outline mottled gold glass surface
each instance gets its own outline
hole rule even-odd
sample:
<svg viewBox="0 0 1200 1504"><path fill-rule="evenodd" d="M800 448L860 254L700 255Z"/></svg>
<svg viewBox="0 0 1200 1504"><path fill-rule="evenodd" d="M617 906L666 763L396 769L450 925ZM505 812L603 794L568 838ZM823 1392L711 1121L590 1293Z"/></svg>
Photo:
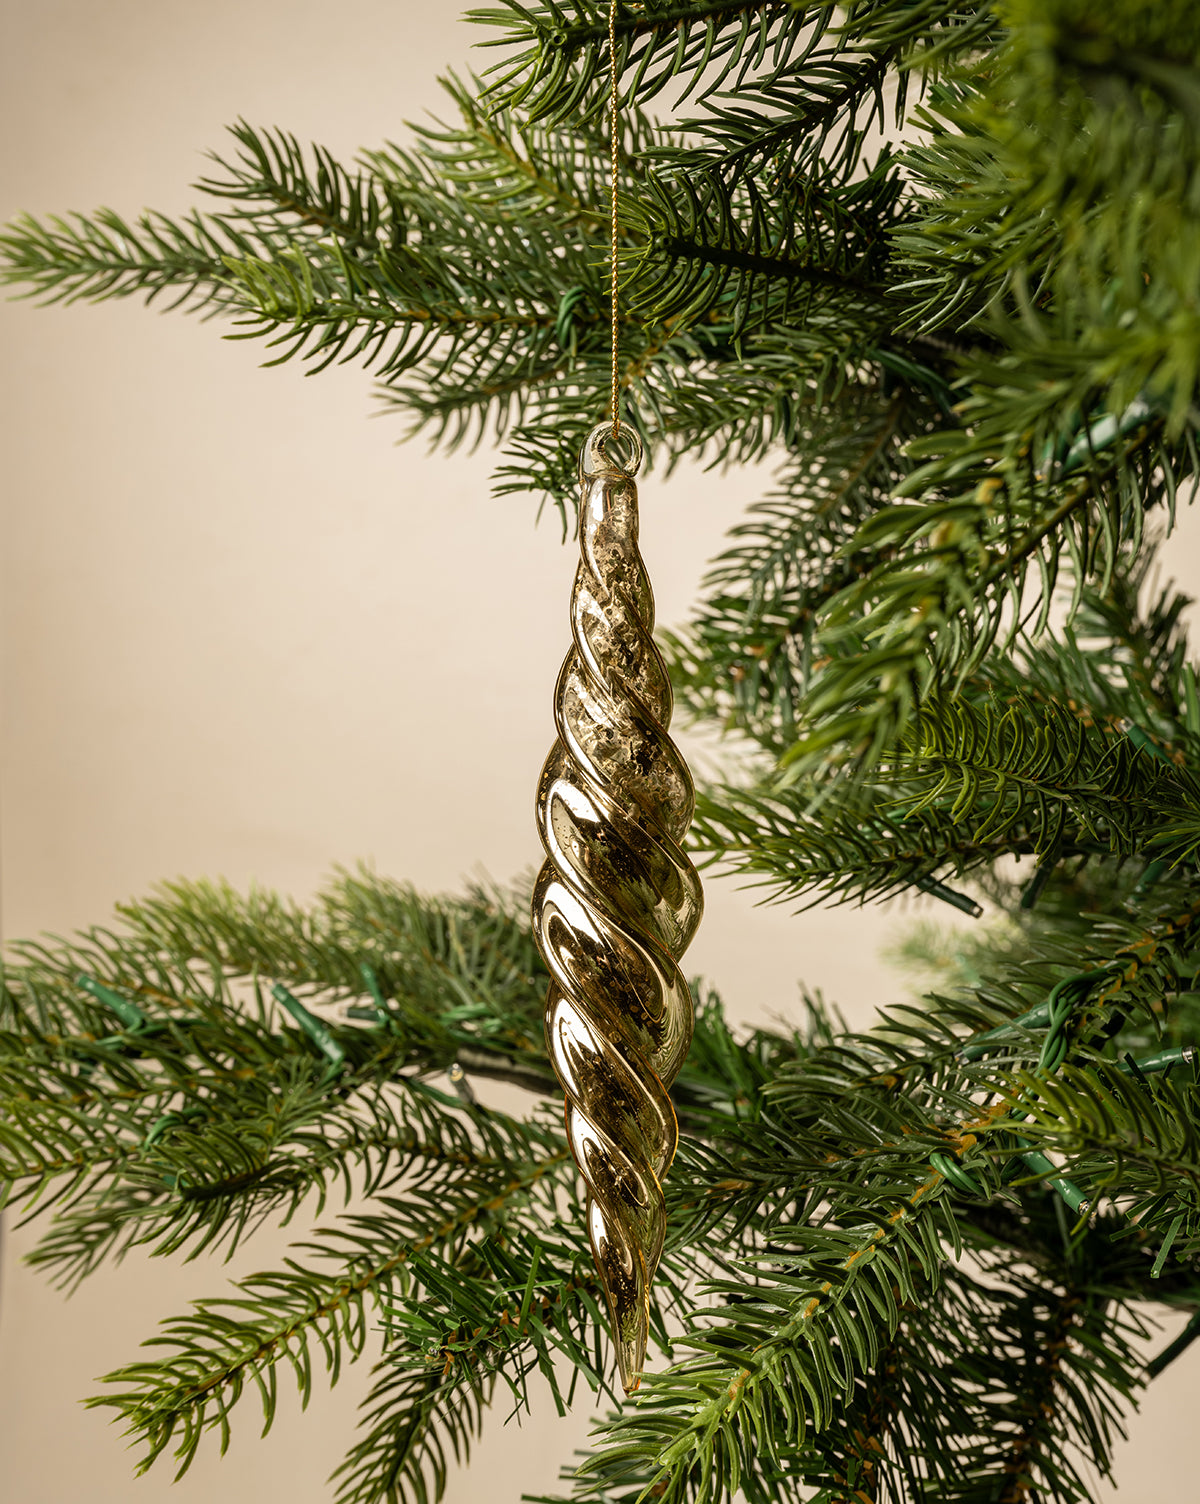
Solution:
<svg viewBox="0 0 1200 1504"><path fill-rule="evenodd" d="M698 926L703 902L698 874L679 845L691 821L695 797L688 769L667 735L673 699L666 668L652 639L654 600L638 547L636 472L641 459L641 442L625 424L618 435L632 453L624 464L613 457L612 424L593 429L581 456L580 562L571 602L572 643L554 691L557 738L539 781L536 818L548 859L539 873L533 899L534 932L552 977L544 1021L550 1057L566 1094L565 1121L572 1152L588 1188L588 1232L607 1299L623 1385L628 1393L638 1388L648 1337L649 1289L664 1246L665 1212L661 1182L676 1152L678 1129L668 1090L688 1052L694 1015L688 985L677 963Z"/></svg>

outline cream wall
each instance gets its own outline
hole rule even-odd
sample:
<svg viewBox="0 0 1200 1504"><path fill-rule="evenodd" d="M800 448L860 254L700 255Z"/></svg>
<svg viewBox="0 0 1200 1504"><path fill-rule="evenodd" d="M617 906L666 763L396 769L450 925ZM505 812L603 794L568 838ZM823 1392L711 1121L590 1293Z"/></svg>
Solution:
<svg viewBox="0 0 1200 1504"><path fill-rule="evenodd" d="M121 303L70 309L1 308L4 455L2 890L6 937L102 921L113 902L172 874L220 874L307 894L333 864L365 859L434 890L482 868L502 879L535 862L531 786L550 739L549 691L566 643L566 602L573 562L550 517L534 528L532 500L488 496L489 454L429 457L417 444L398 449L395 419L371 421L370 379L353 367L306 380L298 366L261 371L259 346L221 340L222 327ZM351 9L284 0L6 2L0 68L0 212L189 207L191 182L233 118L281 126L343 154L404 134L402 122L437 104L436 71L469 66L474 29L456 24L457 6L361 0ZM362 1375L315 1399L307 1416L286 1400L271 1438L257 1441L247 1400L229 1459L219 1464L211 1448L178 1486L162 1466L135 1485L120 1440L101 1414L78 1409L95 1375L128 1360L159 1318L278 1256L284 1236L263 1237L227 1268L134 1259L97 1277L67 1304L18 1262L29 1235L6 1227L0 1311L0 1502L9 1504L288 1500L319 1504L350 1431ZM801 974L863 1018L896 987L877 957L897 914L843 909L792 919L714 881L705 926L690 955L744 1019L790 1009ZM666 624L684 616L705 562L757 487L755 476L690 473L643 485L644 547ZM484 1495L502 1504L553 1486L558 1466L587 1435L584 1415L490 1429L474 1469L451 1484L451 1504ZM1149 1401L1121 1464L1122 1504L1194 1497L1177 1428L1199 1370L1194 1353ZM1200 580L1200 550L1183 539L1174 566Z"/></svg>

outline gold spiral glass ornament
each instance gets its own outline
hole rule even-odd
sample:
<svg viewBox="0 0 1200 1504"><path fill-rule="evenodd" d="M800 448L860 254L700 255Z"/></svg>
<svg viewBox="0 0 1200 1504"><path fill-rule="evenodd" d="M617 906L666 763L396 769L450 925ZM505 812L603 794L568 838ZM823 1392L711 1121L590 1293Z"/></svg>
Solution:
<svg viewBox="0 0 1200 1504"><path fill-rule="evenodd" d="M673 699L665 665L653 641L654 599L638 546L636 473L643 453L636 433L623 423L618 433L630 452L624 463L615 457L615 424L595 427L581 453L580 563L570 603L573 641L554 691L557 738L537 787L537 819L547 858L534 887L534 932L552 978L544 1017L550 1058L565 1092L565 1125L574 1157L588 1188L588 1235L607 1299L623 1386L631 1393L640 1381L648 1339L649 1291L663 1248L666 1220L661 1182L674 1156L679 1132L668 1091L687 1053L693 1030L693 1001L678 962L701 920L702 892L697 872L680 846L694 812L694 789L687 767L667 734Z"/></svg>

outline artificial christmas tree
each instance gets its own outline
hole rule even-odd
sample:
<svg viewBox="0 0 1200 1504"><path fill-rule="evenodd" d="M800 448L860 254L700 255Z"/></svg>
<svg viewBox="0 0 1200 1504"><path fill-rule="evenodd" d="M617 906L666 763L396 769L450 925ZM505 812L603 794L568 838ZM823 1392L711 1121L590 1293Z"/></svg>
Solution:
<svg viewBox="0 0 1200 1504"><path fill-rule="evenodd" d="M1188 6L1128 5L1097 18L1077 6L620 6L617 55L625 85L625 403L660 456L779 457L781 482L716 563L692 628L668 642L678 702L758 745L738 783L702 790L697 847L791 898L861 899L915 888L972 911L978 894L1007 916L984 927L920 1006L897 1005L870 1034L840 1035L818 1007L802 1027L733 1038L705 994L692 1053L672 1092L682 1130L653 1334L663 1351L639 1401L618 1411L572 1487L583 1498L791 1497L1015 1500L1081 1496L1069 1442L1104 1468L1113 1420L1147 1376L1130 1345L1141 1300L1196 1310L1195 880L1200 709L1176 595L1149 588L1154 539L1195 470L1198 30ZM386 1322L389 1340L370 1413L339 1484L344 1499L421 1498L492 1395L613 1377L556 1106L523 1120L475 1108L438 1087L449 1065L556 1096L539 1032L545 981L519 897L487 892L437 903L369 879L344 881L310 911L195 884L126 910L124 930L26 956L7 976L4 1151L17 1205L44 1189L43 1266L73 1278L135 1239L174 1253L228 1240L359 1171L373 1203L297 1263L167 1327L167 1344L119 1377L115 1401L153 1449L191 1450L257 1380L271 1408L277 1367L360 1350L365 1326ZM6 241L11 278L53 296L178 289L320 362L361 355L405 408L449 439L486 421L504 430L501 488L538 482L566 509L578 450L607 384L604 4L492 13L510 52L489 85L453 85L464 123L350 173L279 136L243 129L209 218L16 226ZM693 83L693 103L665 125L639 112Z"/></svg>

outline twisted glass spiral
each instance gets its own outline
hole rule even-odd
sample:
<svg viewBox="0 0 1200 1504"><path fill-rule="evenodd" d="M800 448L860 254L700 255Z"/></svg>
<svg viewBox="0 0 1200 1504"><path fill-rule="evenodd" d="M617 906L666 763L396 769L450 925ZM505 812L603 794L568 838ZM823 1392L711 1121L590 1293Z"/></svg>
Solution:
<svg viewBox="0 0 1200 1504"><path fill-rule="evenodd" d="M612 424L593 429L581 455L581 558L571 604L573 642L556 684L555 712L558 737L542 772L537 795L538 827L548 857L537 878L533 902L534 931L552 978L546 1005L546 1037L551 1060L564 1089L567 1136L588 1190L587 1230L607 1300L625 1392L636 1390L644 1364L649 1322L649 1289L663 1249L666 1219L661 1182L676 1152L678 1129L668 1090L687 1053L693 1029L692 997L677 963L699 924L703 896L696 871L679 845L692 819L695 792L686 766L667 734L673 699L665 666L652 639L654 600L638 547L636 474L642 450L634 432L623 425L633 456L625 465L610 457Z"/></svg>

